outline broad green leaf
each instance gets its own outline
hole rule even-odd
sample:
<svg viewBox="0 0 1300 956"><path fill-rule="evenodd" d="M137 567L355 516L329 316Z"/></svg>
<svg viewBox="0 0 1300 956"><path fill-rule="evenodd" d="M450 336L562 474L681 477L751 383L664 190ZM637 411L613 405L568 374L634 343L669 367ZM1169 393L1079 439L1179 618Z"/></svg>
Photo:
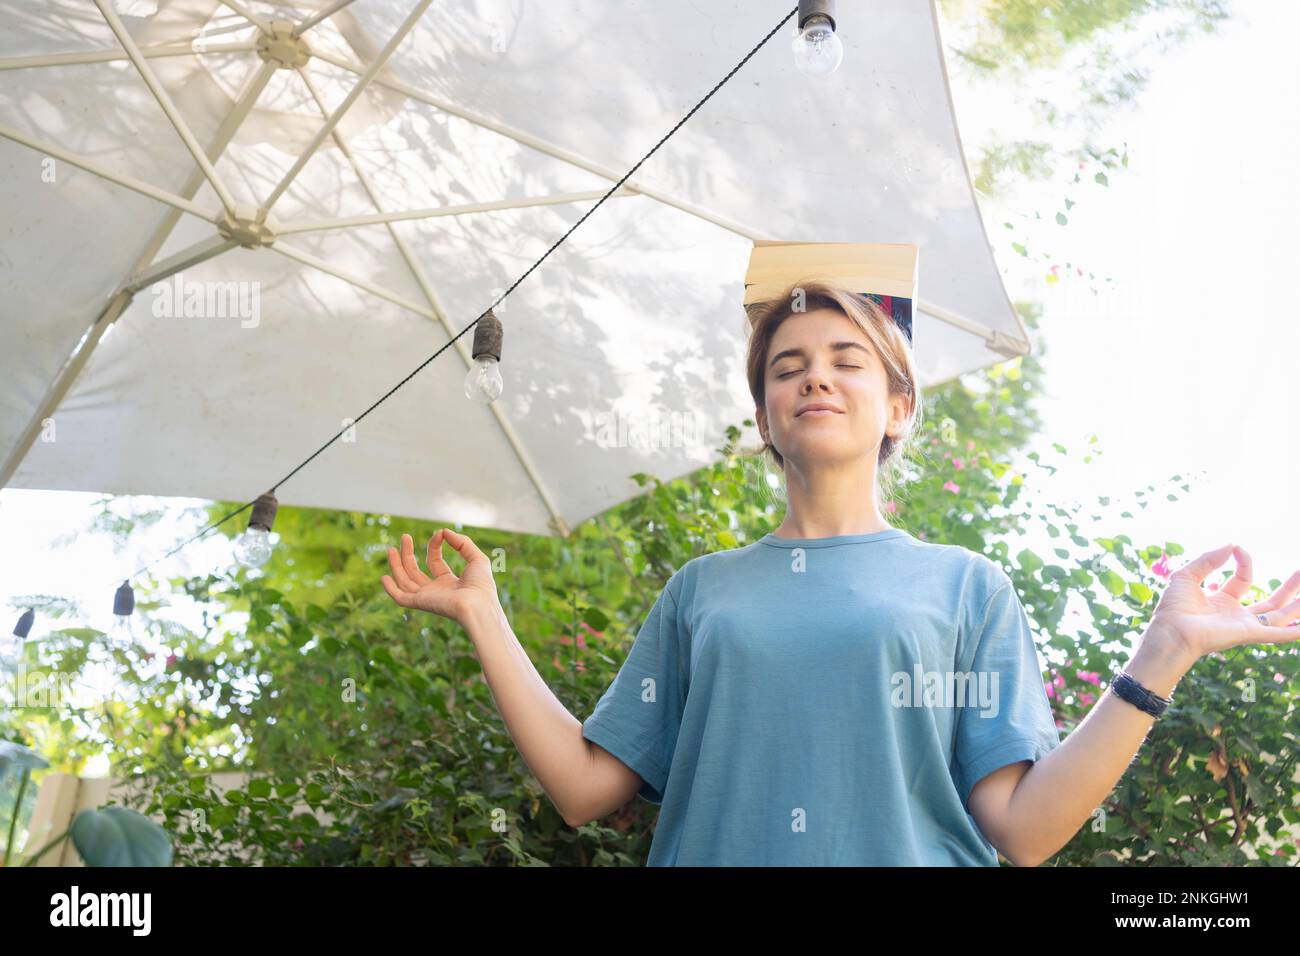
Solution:
<svg viewBox="0 0 1300 956"><path fill-rule="evenodd" d="M109 866L164 867L172 865L172 846L168 834L154 822L134 811L126 808L112 806L80 812L72 824L70 834L78 853L88 866L104 867Z"/></svg>

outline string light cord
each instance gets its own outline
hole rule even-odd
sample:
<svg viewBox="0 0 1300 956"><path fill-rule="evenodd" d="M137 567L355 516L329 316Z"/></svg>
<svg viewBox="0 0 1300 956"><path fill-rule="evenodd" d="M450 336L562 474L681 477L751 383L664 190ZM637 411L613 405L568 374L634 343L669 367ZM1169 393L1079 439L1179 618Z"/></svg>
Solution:
<svg viewBox="0 0 1300 956"><path fill-rule="evenodd" d="M365 410L280 480L271 489L271 493L295 475L356 424L414 377L480 321L482 317L501 302L613 194L683 125L765 45L798 11L797 5L758 43L679 121L572 226L480 315ZM125 583L137 577L150 567L172 555L253 506L255 502L251 501L219 519L161 556L144 565L128 578Z"/></svg>

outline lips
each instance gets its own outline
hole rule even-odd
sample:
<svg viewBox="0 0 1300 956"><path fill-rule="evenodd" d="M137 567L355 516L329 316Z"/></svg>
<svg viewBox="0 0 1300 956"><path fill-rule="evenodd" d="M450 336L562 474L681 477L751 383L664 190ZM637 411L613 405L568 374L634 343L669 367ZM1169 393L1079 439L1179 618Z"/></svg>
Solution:
<svg viewBox="0 0 1300 956"><path fill-rule="evenodd" d="M824 403L813 403L802 408L796 413L796 417L802 417L806 412L823 411L830 413L842 413L843 410L831 405Z"/></svg>

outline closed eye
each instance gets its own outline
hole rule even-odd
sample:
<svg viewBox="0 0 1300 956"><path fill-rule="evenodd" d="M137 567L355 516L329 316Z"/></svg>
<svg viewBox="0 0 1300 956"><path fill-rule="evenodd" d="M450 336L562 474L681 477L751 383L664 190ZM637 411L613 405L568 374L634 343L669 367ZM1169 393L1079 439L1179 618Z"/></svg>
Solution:
<svg viewBox="0 0 1300 956"><path fill-rule="evenodd" d="M802 370L796 369L784 372L775 376L779 379L783 379ZM849 364L840 364L835 367L845 368L860 369L860 366Z"/></svg>

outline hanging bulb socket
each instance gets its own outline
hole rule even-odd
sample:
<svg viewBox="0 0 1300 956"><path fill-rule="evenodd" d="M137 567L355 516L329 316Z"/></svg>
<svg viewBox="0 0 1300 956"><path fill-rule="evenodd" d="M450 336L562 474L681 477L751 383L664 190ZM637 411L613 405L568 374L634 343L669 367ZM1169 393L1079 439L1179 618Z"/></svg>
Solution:
<svg viewBox="0 0 1300 956"><path fill-rule="evenodd" d="M270 532L277 514L278 502L273 490L261 495L254 502L248 527L261 529Z"/></svg>
<svg viewBox="0 0 1300 956"><path fill-rule="evenodd" d="M500 362L503 337L503 328L499 319L494 313L490 307L478 320L475 329L472 352L472 358L476 360L481 357L488 356Z"/></svg>
<svg viewBox="0 0 1300 956"><path fill-rule="evenodd" d="M135 602L133 590L128 581L124 581L122 585L116 591L114 603L114 614L121 616L128 616L133 613Z"/></svg>
<svg viewBox="0 0 1300 956"><path fill-rule="evenodd" d="M29 607L20 617L12 633L21 639L26 639L29 634L34 622L35 617L34 610Z"/></svg>
<svg viewBox="0 0 1300 956"><path fill-rule="evenodd" d="M834 0L799 0L797 26L801 31L813 16L823 16L829 21L832 32L836 30L836 24L833 14Z"/></svg>

